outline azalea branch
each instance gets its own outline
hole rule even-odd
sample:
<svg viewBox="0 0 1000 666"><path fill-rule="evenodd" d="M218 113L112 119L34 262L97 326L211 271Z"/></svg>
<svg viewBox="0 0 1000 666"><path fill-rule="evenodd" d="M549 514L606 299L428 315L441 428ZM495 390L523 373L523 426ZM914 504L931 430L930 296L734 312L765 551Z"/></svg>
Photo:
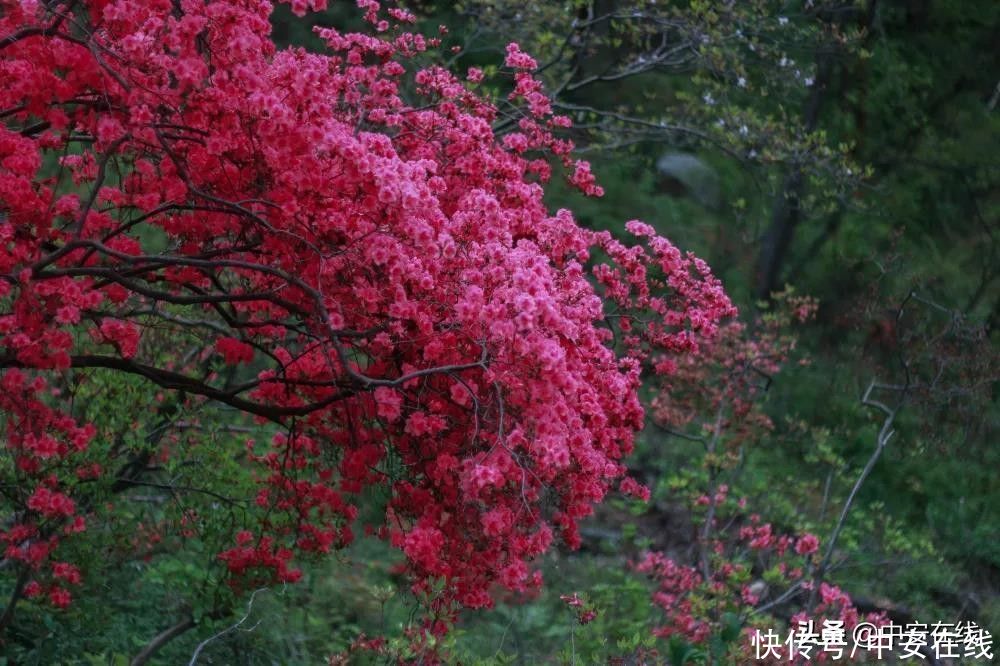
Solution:
<svg viewBox="0 0 1000 666"><path fill-rule="evenodd" d="M66 15L53 12L57 16L48 26L27 26L15 32L0 38L0 51L20 41L28 38L37 36L46 37L68 38L68 35L63 35L58 32ZM76 4L76 0L67 5L66 12Z"/></svg>
<svg viewBox="0 0 1000 666"><path fill-rule="evenodd" d="M303 416L324 408L338 401L352 397L356 392L352 390L344 390L337 392L322 400L296 407L265 405L241 398L236 393L216 388L187 375L118 357L90 355L72 355L69 360L72 368L100 368L111 369L141 376L166 389L181 390L225 404L247 413L262 417L279 424L283 423L287 417ZM2 356L0 360L0 368L31 368L11 356ZM329 387L336 388L336 383L330 382Z"/></svg>

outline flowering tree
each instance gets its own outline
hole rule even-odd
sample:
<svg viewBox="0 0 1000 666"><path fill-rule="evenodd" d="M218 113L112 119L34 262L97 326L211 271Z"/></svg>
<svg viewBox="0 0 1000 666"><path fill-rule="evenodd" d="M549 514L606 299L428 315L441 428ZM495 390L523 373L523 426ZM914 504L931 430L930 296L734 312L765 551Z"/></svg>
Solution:
<svg viewBox="0 0 1000 666"><path fill-rule="evenodd" d="M410 31L411 14L359 0L371 30L360 35L318 30L329 52L277 51L269 37L271 3L258 1L2 0L0 12L0 386L3 563L14 581L0 629L10 624L20 599L44 595L56 607L68 606L86 563L69 559L72 542L115 508L97 513L98 502L140 484L146 470L175 451L151 437L145 450L123 457L105 443L115 438L73 395L99 371L160 386L160 407L180 411L211 406L237 411L274 432L269 444L245 442L260 487L249 519L233 528L228 547L218 554L235 588L298 580L297 559L351 544L361 492L379 486L387 497L379 518L364 525L403 551L415 591L426 595L430 630L442 631L457 608L491 606L493 584L519 591L541 583L528 564L558 536L571 546L578 544L577 522L620 481L623 492L645 494L621 464L644 420L638 394L642 372L670 372L660 357L692 358L733 308L707 266L636 221L628 224L635 246L579 227L566 209L551 215L541 200L554 155L585 194L601 194L586 163L569 159L572 143L557 136L570 120L554 114L527 54L511 43L505 62L519 114L512 125L474 88L482 73L471 69L465 82L432 62L437 42ZM295 13L322 8L323 0L292 0ZM514 130L498 138L494 123Z"/></svg>

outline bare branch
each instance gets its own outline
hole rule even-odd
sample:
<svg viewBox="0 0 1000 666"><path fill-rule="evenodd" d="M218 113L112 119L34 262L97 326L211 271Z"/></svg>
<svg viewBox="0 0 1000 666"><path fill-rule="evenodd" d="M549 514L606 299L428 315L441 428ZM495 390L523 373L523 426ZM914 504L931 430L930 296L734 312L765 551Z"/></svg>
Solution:
<svg viewBox="0 0 1000 666"><path fill-rule="evenodd" d="M188 666L195 666L202 651L209 643L227 634L238 630L251 616L255 599L258 593L266 592L270 588L259 588L252 593L248 601L246 614L238 621L234 624L202 641L197 647L189 661ZM258 626L259 622L245 631L251 631Z"/></svg>

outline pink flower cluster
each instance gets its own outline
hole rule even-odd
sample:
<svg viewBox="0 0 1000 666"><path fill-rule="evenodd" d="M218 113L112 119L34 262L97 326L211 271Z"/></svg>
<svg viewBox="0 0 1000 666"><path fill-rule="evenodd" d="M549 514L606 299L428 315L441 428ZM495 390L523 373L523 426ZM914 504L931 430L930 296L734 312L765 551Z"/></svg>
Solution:
<svg viewBox="0 0 1000 666"><path fill-rule="evenodd" d="M708 646L714 636L719 636L724 629L721 622L725 613L744 624L743 642L733 647L734 653L752 661L754 657L748 635L753 631L754 610L769 602L786 598L786 605L803 609L791 615L790 626L811 620L820 625L824 618L842 621L848 632L860 621L859 614L848 595L839 588L821 581L815 604L808 603L816 582L811 578L811 557L819 550L819 540L814 534L804 533L797 538L777 534L772 526L752 515L751 524L741 528L735 541L729 544L720 533L709 545L711 563L704 563L709 573L708 579L695 567L682 564L660 552L648 552L634 566L635 571L648 575L655 583L651 602L663 610L666 622L653 630L654 635L664 637L677 636L694 645ZM878 623L884 621L884 617L872 614L866 620ZM758 577L765 571L771 571L769 583ZM775 573L781 576L780 582L773 579Z"/></svg>

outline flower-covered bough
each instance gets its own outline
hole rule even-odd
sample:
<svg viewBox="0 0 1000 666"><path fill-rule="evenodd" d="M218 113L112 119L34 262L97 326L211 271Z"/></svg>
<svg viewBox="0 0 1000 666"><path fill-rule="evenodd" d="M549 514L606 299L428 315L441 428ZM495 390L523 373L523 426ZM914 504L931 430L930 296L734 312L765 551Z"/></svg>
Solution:
<svg viewBox="0 0 1000 666"><path fill-rule="evenodd" d="M0 443L11 461L0 466L2 559L17 572L15 591L0 620L9 624L19 597L47 594L54 605L67 605L80 571L61 554L64 544L90 525L85 487L68 481L107 473L85 456L97 431L60 389L71 376L99 370L138 376L187 400L226 406L275 427L273 441L249 446L261 485L253 529L238 531L221 557L237 585L297 580L296 558L349 545L358 519L357 496L374 485L386 489L387 506L371 529L402 550L417 592L444 581L431 606L442 619L459 607L489 607L494 583L518 591L541 582L528 564L557 538L578 544L577 522L617 484L634 495L649 492L626 477L623 462L644 419L638 393L643 372L670 372L670 358L692 355L734 309L708 267L638 222L629 223L633 246L580 227L566 209L551 214L541 199L555 157L581 191L601 194L586 163L571 160L572 144L558 136L570 119L553 114L529 56L511 44L504 64L513 82L509 98L493 102L476 90L482 73L472 69L464 81L433 63L437 40L414 33L408 13L360 0L371 30L355 34L319 29L328 51L277 50L269 37L271 4L261 0L1 0L0 16ZM295 0L294 12L320 9L324 2Z"/></svg>

